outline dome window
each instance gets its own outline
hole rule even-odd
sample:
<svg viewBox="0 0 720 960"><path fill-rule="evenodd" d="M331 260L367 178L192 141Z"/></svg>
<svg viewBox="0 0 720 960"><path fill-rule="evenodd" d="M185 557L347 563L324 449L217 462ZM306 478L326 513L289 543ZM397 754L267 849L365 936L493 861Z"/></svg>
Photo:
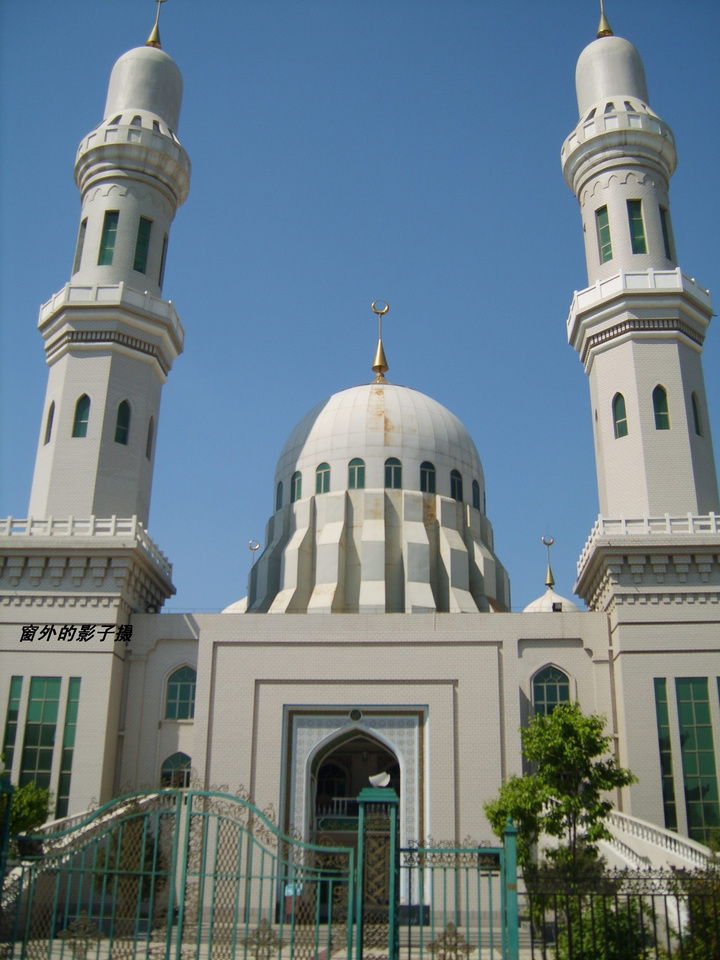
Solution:
<svg viewBox="0 0 720 960"><path fill-rule="evenodd" d="M119 125L122 119L122 113L121 115L117 115L114 119L110 121L110 125Z"/></svg>
<svg viewBox="0 0 720 960"><path fill-rule="evenodd" d="M329 464L324 462L319 465L316 470L316 494L328 493L330 489L330 468Z"/></svg>
<svg viewBox="0 0 720 960"><path fill-rule="evenodd" d="M128 445L130 418L131 412L129 403L124 400L119 404L116 419L115 442L124 445Z"/></svg>
<svg viewBox="0 0 720 960"><path fill-rule="evenodd" d="M277 486L276 490L275 507L276 512L281 509L283 505L283 484L281 480Z"/></svg>
<svg viewBox="0 0 720 960"><path fill-rule="evenodd" d="M474 509L480 510L480 488L479 484L477 480L473 480L472 487L472 505Z"/></svg>
<svg viewBox="0 0 720 960"><path fill-rule="evenodd" d="M616 108L614 102L607 102L604 111L605 115L606 114L614 113Z"/></svg>
<svg viewBox="0 0 720 960"><path fill-rule="evenodd" d="M290 496L291 504L301 499L302 493L302 474L298 471L293 474L291 481L291 498Z"/></svg>
<svg viewBox="0 0 720 960"><path fill-rule="evenodd" d="M401 489L402 485L402 468L400 460L396 458L388 458L385 462L385 488L392 489Z"/></svg>
<svg viewBox="0 0 720 960"><path fill-rule="evenodd" d="M556 668L549 666L540 671L533 680L533 703L535 715L548 716L559 703L569 702L570 698L569 678L566 674Z"/></svg>
<svg viewBox="0 0 720 960"><path fill-rule="evenodd" d="M463 500L463 483L461 474L456 470L452 470L450 475L451 489L451 497L456 500L462 502Z"/></svg>
<svg viewBox="0 0 720 960"><path fill-rule="evenodd" d="M161 133L159 121L155 120L153 120L153 131L157 133Z"/></svg>
<svg viewBox="0 0 720 960"><path fill-rule="evenodd" d="M422 493L436 494L436 472L434 464L428 461L423 461L420 466L420 488Z"/></svg>
<svg viewBox="0 0 720 960"><path fill-rule="evenodd" d="M140 115L136 115L132 118L131 122L131 126L141 126L142 124L142 120Z"/></svg>
<svg viewBox="0 0 720 960"><path fill-rule="evenodd" d="M75 413L73 424L72 437L83 438L87 436L87 432L89 420L89 415L91 403L90 398L84 393L78 400L76 404Z"/></svg>
<svg viewBox="0 0 720 960"><path fill-rule="evenodd" d="M653 391L652 396L656 430L670 430L670 424L667 392L663 386L657 385Z"/></svg>
<svg viewBox="0 0 720 960"><path fill-rule="evenodd" d="M365 462L360 458L355 458L350 461L348 469L348 489L365 489Z"/></svg>
<svg viewBox="0 0 720 960"><path fill-rule="evenodd" d="M614 429L615 438L620 438L628 435L628 424L624 397L621 393L617 393L613 399L612 406Z"/></svg>

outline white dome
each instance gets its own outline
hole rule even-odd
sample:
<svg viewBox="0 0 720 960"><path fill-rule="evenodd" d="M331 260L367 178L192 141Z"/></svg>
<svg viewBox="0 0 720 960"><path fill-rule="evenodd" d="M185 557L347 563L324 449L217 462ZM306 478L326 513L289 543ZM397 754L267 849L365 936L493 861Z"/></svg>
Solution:
<svg viewBox="0 0 720 960"><path fill-rule="evenodd" d="M603 36L590 43L581 53L576 66L576 89L580 118L592 106L599 101L611 99L615 97L636 97L648 105L649 101L643 64L637 49L628 41L623 38L614 36Z"/></svg>
<svg viewBox="0 0 720 960"><path fill-rule="evenodd" d="M523 613L580 612L580 608L572 601L560 595L549 586L543 595L530 603L523 609Z"/></svg>
<svg viewBox="0 0 720 960"><path fill-rule="evenodd" d="M330 492L346 490L348 486L348 464L356 457L365 462L365 488L381 488L385 486L385 461L389 458L399 459L402 469L402 489L420 491L420 464L426 461L434 465L436 472L436 494L451 497L450 471L457 470L462 477L464 502L472 503L472 481L478 481L481 506L484 512L484 476L479 456L472 438L457 417L435 400L413 389L388 383L372 383L351 388L336 394L314 407L296 426L282 450L276 470L275 489L281 480L285 491L289 491L292 475L299 471L302 476L302 496L314 495L316 469L322 462L330 466Z"/></svg>
<svg viewBox="0 0 720 960"><path fill-rule="evenodd" d="M116 62L111 73L104 115L105 119L128 110L139 112L144 111L164 121L172 131L177 132L183 89L182 76L173 59L163 49L147 46L132 49L121 56Z"/></svg>

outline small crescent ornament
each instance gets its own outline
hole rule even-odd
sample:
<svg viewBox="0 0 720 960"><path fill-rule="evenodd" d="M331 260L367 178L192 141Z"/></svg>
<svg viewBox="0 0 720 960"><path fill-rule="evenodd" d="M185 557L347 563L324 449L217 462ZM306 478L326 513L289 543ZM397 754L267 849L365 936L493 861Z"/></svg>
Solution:
<svg viewBox="0 0 720 960"><path fill-rule="evenodd" d="M554 544L554 539L555 538L551 537L547 540L544 536L541 538L544 545L548 548Z"/></svg>
<svg viewBox="0 0 720 960"><path fill-rule="evenodd" d="M377 300L372 303L372 309L378 316L382 316L387 313L389 309L389 305L386 301L382 300Z"/></svg>
<svg viewBox="0 0 720 960"><path fill-rule="evenodd" d="M260 545L259 541L253 540L251 538L248 545L250 550L254 552L258 550L260 546Z"/></svg>

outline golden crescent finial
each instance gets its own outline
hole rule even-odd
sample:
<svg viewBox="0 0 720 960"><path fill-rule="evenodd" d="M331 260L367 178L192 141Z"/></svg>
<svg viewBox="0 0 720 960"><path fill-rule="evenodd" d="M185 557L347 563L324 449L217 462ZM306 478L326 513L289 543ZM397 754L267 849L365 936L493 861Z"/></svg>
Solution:
<svg viewBox="0 0 720 960"><path fill-rule="evenodd" d="M613 36L613 32L608 21L604 11L604 0L600 0L601 16L597 34L597 38L608 36Z"/></svg>
<svg viewBox="0 0 720 960"><path fill-rule="evenodd" d="M145 45L160 49L161 47L159 28L159 17L161 4L166 0L154 0L157 4L156 16L154 25L150 35Z"/></svg>
<svg viewBox="0 0 720 960"><path fill-rule="evenodd" d="M543 543L547 548L548 560L545 583L549 590L556 584L552 573L550 561L550 548L554 543L554 538L550 536L547 540L544 535L541 539Z"/></svg>
<svg viewBox="0 0 720 960"><path fill-rule="evenodd" d="M382 341L382 317L389 311L389 304L383 300L377 300L372 303L371 307L374 313L378 316L379 328L379 337L375 357L373 362L372 369L376 374L375 383L381 383L387 382L383 374L388 370L388 363L384 351Z"/></svg>

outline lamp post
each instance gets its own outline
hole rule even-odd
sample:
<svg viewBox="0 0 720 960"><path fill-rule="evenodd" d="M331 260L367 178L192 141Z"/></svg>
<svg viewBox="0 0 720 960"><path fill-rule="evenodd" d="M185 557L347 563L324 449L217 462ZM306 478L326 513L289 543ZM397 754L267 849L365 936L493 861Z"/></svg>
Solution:
<svg viewBox="0 0 720 960"><path fill-rule="evenodd" d="M10 782L9 775L5 777L5 766L3 758L0 756L0 796L2 799L2 820L0 836L0 891L4 885L5 869L9 843L10 823L10 819L13 795L16 790Z"/></svg>

